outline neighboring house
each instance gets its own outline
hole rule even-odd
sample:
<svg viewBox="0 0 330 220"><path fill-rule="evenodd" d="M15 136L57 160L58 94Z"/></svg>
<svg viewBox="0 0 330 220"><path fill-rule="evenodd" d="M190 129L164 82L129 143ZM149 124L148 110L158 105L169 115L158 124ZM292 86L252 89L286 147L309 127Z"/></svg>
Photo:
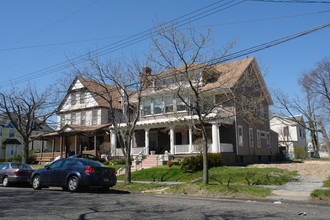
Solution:
<svg viewBox="0 0 330 220"><path fill-rule="evenodd" d="M66 157L71 154L80 153L87 153L99 156L102 154L112 155L112 151L110 143L109 126L109 106L103 97L95 94L102 94L107 95L108 91L112 91L111 94L115 104L113 105L118 111L118 117L120 117L121 111L120 96L116 88L109 85L98 84L94 81L79 76L74 79L58 109L57 114L57 127L56 131L40 136L39 139L47 140L47 144L42 153L37 154L38 160L47 161L51 160L58 156L62 157Z"/></svg>
<svg viewBox="0 0 330 220"><path fill-rule="evenodd" d="M4 160L16 155L21 155L22 157L23 151L23 143L21 135L16 130L12 124L16 122L11 122L9 118L6 114L2 113L4 114L0 114L0 141L1 145L0 150L0 160ZM42 148L43 142L44 141L38 140L40 141L35 141L31 142L29 148L31 150L35 150L37 153ZM50 132L51 128L46 125L42 125L37 131L33 132L33 135L38 135L42 133Z"/></svg>
<svg viewBox="0 0 330 220"><path fill-rule="evenodd" d="M279 139L279 144L283 150L283 153L287 154L286 155L287 159L294 159L294 146L301 147L307 150L307 144L306 133L305 129L302 125L305 123L303 118L304 117L300 115L294 116L295 120L293 120L293 117L282 117L278 116L274 115L276 116L272 116L270 121L271 129L278 133Z"/></svg>
<svg viewBox="0 0 330 220"><path fill-rule="evenodd" d="M209 153L222 153L227 164L274 161L278 155L278 149L277 134L270 129L268 107L273 103L257 64L254 58L248 58L242 60L211 66L212 73L200 71L196 71L196 77L203 79L202 89L205 99L215 104L225 97L238 97L259 119L251 123L247 123L248 112L240 114L237 112L244 112L242 106L238 107L233 100L229 100L217 109L214 114L209 117L206 123L209 140ZM136 127L132 150L133 155L142 155L157 154L160 158L168 154L179 157L201 153L201 136L193 128L191 122L197 120L193 112L189 111L180 98L176 97L171 89L176 86L173 83L173 70L151 75L148 86L142 95L141 115ZM58 111L58 130L42 136L48 140L47 151L53 152L46 156L53 158L58 155L67 156L72 152L78 153L87 152L97 155L106 154L110 156L121 156L122 152L117 143L115 132L111 128L108 118L109 113L106 101L94 93L100 93L107 85L96 86L94 81L80 77L76 77L69 89L66 96L62 102ZM111 96L115 102L118 117L121 117L121 99L120 94L116 89L112 89ZM250 93L242 95L238 88L252 89ZM188 92L184 95L185 101L190 102L192 98ZM258 92L252 91L257 88ZM248 81L253 83L248 85Z"/></svg>

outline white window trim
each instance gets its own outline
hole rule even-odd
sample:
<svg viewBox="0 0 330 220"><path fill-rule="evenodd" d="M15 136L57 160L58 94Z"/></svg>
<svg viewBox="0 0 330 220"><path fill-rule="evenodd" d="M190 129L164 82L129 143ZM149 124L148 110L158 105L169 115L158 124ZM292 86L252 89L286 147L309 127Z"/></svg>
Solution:
<svg viewBox="0 0 330 220"><path fill-rule="evenodd" d="M239 146L244 146L244 137L243 126L242 125L238 125L238 142ZM240 132L241 130L241 134L240 136Z"/></svg>
<svg viewBox="0 0 330 220"><path fill-rule="evenodd" d="M249 145L250 147L254 147L254 137L253 128L249 128Z"/></svg>

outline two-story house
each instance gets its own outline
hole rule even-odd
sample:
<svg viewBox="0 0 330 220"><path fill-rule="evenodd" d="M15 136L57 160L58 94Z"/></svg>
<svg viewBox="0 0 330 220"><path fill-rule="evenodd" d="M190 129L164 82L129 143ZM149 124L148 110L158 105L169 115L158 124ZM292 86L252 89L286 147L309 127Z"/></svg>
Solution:
<svg viewBox="0 0 330 220"><path fill-rule="evenodd" d="M0 160L5 160L16 155L21 155L22 157L23 151L23 143L22 138L18 131L14 128L13 123L5 113L1 114L0 115L0 141L1 145L0 150ZM30 143L29 150L33 150L36 152L40 151L44 143L40 140L36 141L34 141ZM39 129L33 132L33 135L38 135L43 133L50 132L52 129L48 126L46 124L42 124ZM14 115L13 118L15 118Z"/></svg>
<svg viewBox="0 0 330 220"><path fill-rule="evenodd" d="M304 121L303 116L299 115L292 117L281 117L275 115L271 117L270 123L271 129L278 133L278 140L279 144L283 150L283 153L285 153L287 159L294 159L294 147L301 147L307 150L307 145L306 132L304 126L303 126L305 122Z"/></svg>
<svg viewBox="0 0 330 220"><path fill-rule="evenodd" d="M203 97L202 108L212 107L215 112L209 112L207 118L203 121L206 125L209 142L208 152L215 153L222 153L224 159L227 164L269 161L275 160L278 152L277 134L270 129L268 108L272 101L257 64L254 58L248 58L242 60L221 64L214 65L209 68L199 68L202 64L196 64L194 77L198 78L199 88ZM164 152L180 157L201 152L201 134L192 128L197 122L195 113L187 108L187 103L192 103L194 98L188 84L186 88L181 87L181 98L176 95L177 91L175 88L179 78L177 71L185 67L179 67L173 70L151 75L149 86L142 95L141 117L136 127L134 147L131 151L135 154L141 151L145 154L164 154ZM249 121L252 113L255 119Z"/></svg>
<svg viewBox="0 0 330 220"><path fill-rule="evenodd" d="M97 155L106 154L110 155L113 154L110 143L109 126L109 105L106 98L108 94L112 96L114 108L118 109L118 117L121 117L121 99L117 89L109 85L96 83L95 81L78 76L73 81L68 90L66 95L60 104L57 113L57 127L56 131L43 135L39 136L39 139L47 140L47 144L40 154L36 154L39 161L49 161L59 156L66 157L72 154L84 153Z"/></svg>
<svg viewBox="0 0 330 220"><path fill-rule="evenodd" d="M209 152L222 153L227 164L256 162L275 160L278 152L277 134L270 129L268 111L268 107L273 103L257 64L253 57L241 60L209 66L211 68L194 69L194 75L200 84L203 101L203 112L210 106L216 106L203 122L206 126L209 142ZM150 75L147 87L142 94L142 106L135 106L140 109L141 114L135 130L132 151L133 155L145 155L154 154L159 155L168 154L178 157L196 154L201 151L201 135L194 127L198 123L195 112L187 108L187 103L192 103L194 98L187 87L182 89L181 97L177 97L175 89L177 80L172 79L176 73L172 70ZM71 152L88 152L99 156L103 153L112 156L121 156L123 151L118 147L116 135L111 129L108 118L109 114L109 106L105 100L98 95L107 85L96 86L97 82L77 76L70 87L57 113L58 121L58 131L42 136L48 139L48 150L53 152L52 157L59 155L66 156ZM109 86L110 96L117 102L118 117L121 117L121 104L122 99L117 89L113 89ZM196 66L208 66L205 64L196 64ZM148 67L143 70L151 71Z"/></svg>

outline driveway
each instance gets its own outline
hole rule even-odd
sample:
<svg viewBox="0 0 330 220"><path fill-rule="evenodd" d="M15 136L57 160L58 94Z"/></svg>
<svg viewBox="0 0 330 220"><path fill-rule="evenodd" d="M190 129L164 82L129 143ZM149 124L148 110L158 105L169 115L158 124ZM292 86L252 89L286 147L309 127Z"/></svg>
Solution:
<svg viewBox="0 0 330 220"><path fill-rule="evenodd" d="M285 199L292 200L305 201L309 200L310 195L313 190L318 189L330 189L322 187L323 181L327 179L330 175L330 161L318 161L310 160L312 161L298 162L277 163L271 164L258 164L250 165L247 167L270 168L277 168L286 169L292 171L298 171L299 175L296 181L290 182L284 185L278 186L265 186L273 189L272 194L267 198L272 199L280 200Z"/></svg>

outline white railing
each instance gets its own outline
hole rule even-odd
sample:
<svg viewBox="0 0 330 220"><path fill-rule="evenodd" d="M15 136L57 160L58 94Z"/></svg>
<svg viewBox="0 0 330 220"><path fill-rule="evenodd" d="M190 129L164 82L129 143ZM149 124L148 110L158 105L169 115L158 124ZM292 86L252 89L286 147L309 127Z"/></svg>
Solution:
<svg viewBox="0 0 330 220"><path fill-rule="evenodd" d="M195 153L197 153L201 152L202 146L200 145L192 145L191 153L190 151L190 146L188 145L175 145L175 154ZM233 149L233 145L230 143L221 143L220 146L221 152L234 152ZM212 144L208 144L208 149L211 150L212 148ZM211 151L208 152L212 153Z"/></svg>
<svg viewBox="0 0 330 220"><path fill-rule="evenodd" d="M145 155L147 153L143 151L147 151L146 150L146 148L144 147L133 147L132 149L132 153L131 151L132 155L138 155L142 152L143 153L144 152Z"/></svg>

